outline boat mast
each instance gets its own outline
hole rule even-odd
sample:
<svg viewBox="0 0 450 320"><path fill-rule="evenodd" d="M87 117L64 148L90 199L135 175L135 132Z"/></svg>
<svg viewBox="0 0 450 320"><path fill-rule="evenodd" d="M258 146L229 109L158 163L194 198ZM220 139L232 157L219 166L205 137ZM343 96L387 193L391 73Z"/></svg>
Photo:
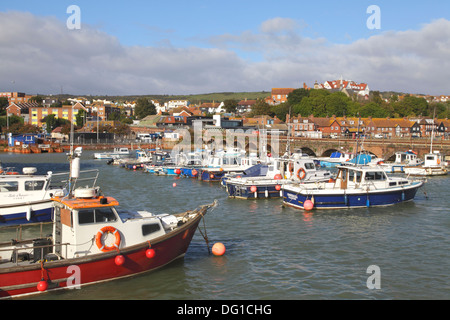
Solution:
<svg viewBox="0 0 450 320"><path fill-rule="evenodd" d="M434 123L435 115L436 107L435 107L433 112L432 125L431 143L430 144L430 155L432 152L433 139L434 133Z"/></svg>

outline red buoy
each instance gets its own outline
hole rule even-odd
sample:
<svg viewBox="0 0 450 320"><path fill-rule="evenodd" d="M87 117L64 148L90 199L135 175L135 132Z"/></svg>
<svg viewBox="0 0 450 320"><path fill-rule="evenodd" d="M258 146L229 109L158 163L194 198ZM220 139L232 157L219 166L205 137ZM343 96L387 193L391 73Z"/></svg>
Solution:
<svg viewBox="0 0 450 320"><path fill-rule="evenodd" d="M303 206L305 210L309 211L313 209L314 205L311 200L307 200L305 201Z"/></svg>
<svg viewBox="0 0 450 320"><path fill-rule="evenodd" d="M147 249L146 252L146 257L150 259L154 257L155 255L155 250L150 248L151 249Z"/></svg>
<svg viewBox="0 0 450 320"><path fill-rule="evenodd" d="M218 242L219 243L215 243L212 248L212 253L217 256L221 256L225 253L226 249L225 247L222 243Z"/></svg>
<svg viewBox="0 0 450 320"><path fill-rule="evenodd" d="M210 179L214 179L214 174L210 174Z"/></svg>
<svg viewBox="0 0 450 320"><path fill-rule="evenodd" d="M119 266L123 265L125 261L125 257L122 255L117 255L115 258L115 263L118 267Z"/></svg>
<svg viewBox="0 0 450 320"><path fill-rule="evenodd" d="M195 176L198 174L197 170L195 169L192 170L192 175Z"/></svg>
<svg viewBox="0 0 450 320"><path fill-rule="evenodd" d="M280 174L276 174L274 177L275 180L281 180L282 179L282 175Z"/></svg>
<svg viewBox="0 0 450 320"><path fill-rule="evenodd" d="M173 186L174 187L178 186L177 185L174 181Z"/></svg>
<svg viewBox="0 0 450 320"><path fill-rule="evenodd" d="M48 289L48 285L47 281L45 281L42 277L41 281L38 282L37 289L42 292L46 291Z"/></svg>
<svg viewBox="0 0 450 320"><path fill-rule="evenodd" d="M281 186L277 184L275 187L276 190L279 191L281 190Z"/></svg>
<svg viewBox="0 0 450 320"><path fill-rule="evenodd" d="M175 172L177 175L181 174L181 170L180 169L176 169Z"/></svg>
<svg viewBox="0 0 450 320"><path fill-rule="evenodd" d="M251 186L250 191L254 193L255 192L257 192L257 187L255 186Z"/></svg>

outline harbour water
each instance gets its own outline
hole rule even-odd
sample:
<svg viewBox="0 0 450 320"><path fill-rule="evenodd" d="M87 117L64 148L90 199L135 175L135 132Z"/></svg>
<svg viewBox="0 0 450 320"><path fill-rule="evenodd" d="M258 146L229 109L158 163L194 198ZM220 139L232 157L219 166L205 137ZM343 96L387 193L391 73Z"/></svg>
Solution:
<svg viewBox="0 0 450 320"><path fill-rule="evenodd" d="M139 171L132 171L106 164L106 160L93 160L93 152L85 151L82 157L82 170L99 168L100 172L98 184L103 192L118 199L122 207L137 210L146 210L156 213L171 213L183 211L217 200L220 205L205 216L205 225L210 247L216 242L222 242L226 247L226 255L219 257L211 255L201 233L197 231L186 256L163 268L147 274L55 293L48 293L27 298L53 300L87 299L124 300L254 300L351 299L450 299L450 217L449 176L429 178L424 188L419 190L414 201L389 207L307 212L281 206L281 199L263 200L247 200L229 199L224 189L217 183L207 183L192 179L157 176ZM0 154L3 166L27 167L36 166L39 173L68 171L69 167L65 154ZM371 265L379 268L379 289L370 289ZM3 231L2 240L10 236Z"/></svg>

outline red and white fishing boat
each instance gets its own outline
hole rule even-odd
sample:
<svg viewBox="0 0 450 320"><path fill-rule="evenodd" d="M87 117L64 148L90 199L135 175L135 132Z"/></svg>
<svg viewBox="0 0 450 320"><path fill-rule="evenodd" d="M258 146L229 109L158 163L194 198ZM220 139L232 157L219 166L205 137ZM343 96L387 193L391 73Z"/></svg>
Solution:
<svg viewBox="0 0 450 320"><path fill-rule="evenodd" d="M198 207L197 209L177 214L160 214L156 215L146 211L120 213L116 208L119 203L115 198L103 196L99 187L76 188L79 159L72 154L71 169L72 191L65 195L60 194L53 197L54 209L53 234L49 237L0 243L0 297L11 297L38 293L65 288L80 288L81 286L135 275L160 268L177 259L184 256L200 221L205 214L215 203Z"/></svg>

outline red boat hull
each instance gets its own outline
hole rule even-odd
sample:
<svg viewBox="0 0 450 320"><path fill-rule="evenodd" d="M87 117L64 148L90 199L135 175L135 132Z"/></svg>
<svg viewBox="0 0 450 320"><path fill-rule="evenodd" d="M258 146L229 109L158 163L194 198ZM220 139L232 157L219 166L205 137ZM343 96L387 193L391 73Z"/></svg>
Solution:
<svg viewBox="0 0 450 320"><path fill-rule="evenodd" d="M147 258L146 251L150 248L150 243L144 243L120 250L120 252L114 251L103 253L82 258L45 262L41 267L38 262L32 265L11 267L0 271L0 297L10 297L28 294L39 293L38 285L43 277L47 286L46 292L63 288L79 288L78 286L117 279L150 271L160 268L185 254L200 221L200 217L187 226L181 228L168 237L166 236L151 242L151 248L156 252L153 258ZM116 264L115 258L120 254L125 258L122 265Z"/></svg>

